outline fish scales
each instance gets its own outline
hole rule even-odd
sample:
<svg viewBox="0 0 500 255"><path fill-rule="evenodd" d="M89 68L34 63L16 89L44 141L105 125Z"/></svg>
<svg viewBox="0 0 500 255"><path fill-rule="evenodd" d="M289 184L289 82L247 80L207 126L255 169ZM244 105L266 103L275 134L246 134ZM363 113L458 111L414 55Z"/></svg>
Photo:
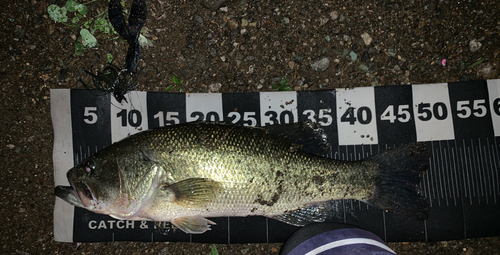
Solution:
<svg viewBox="0 0 500 255"><path fill-rule="evenodd" d="M323 202L341 199L354 199L374 204L380 203L375 198L384 186L379 185L382 177L380 167L388 160L418 152L421 146L410 147L397 154L386 153L381 160L339 161L308 153L301 145L272 132L267 128L248 128L231 125L207 123L190 123L142 132L112 145L89 159L99 161L102 167L109 161L114 162L115 168L108 169L109 172L117 171L117 190L110 192L121 199L94 204L122 208L101 210L115 218L142 219L161 221L169 221L188 233L201 233L208 229L207 225L213 223L204 217L261 215L275 218L296 225L311 221L323 221L328 209ZM409 170L414 173L408 176L406 172L402 181L411 186L419 182L414 178L421 170ZM69 170L68 179L82 179L83 171ZM91 200L97 200L98 192L89 191ZM83 177L83 182L91 191L89 178ZM103 176L107 186L112 186L112 179ZM307 215L312 211L318 211L320 215L317 220L314 215ZM379 207L387 209L391 209L384 200ZM78 186L75 181L70 181L74 187ZM398 202L396 206L403 204Z"/></svg>
<svg viewBox="0 0 500 255"><path fill-rule="evenodd" d="M221 183L223 188L211 202L199 208L181 208L183 215L196 214L219 216L274 215L299 208L311 203L335 199L349 198L365 200L371 195L370 184L374 182L375 171L373 166L364 164L352 170L353 163L329 160L294 149L293 143L271 138L261 129L243 129L232 126L211 126L207 128L199 125L188 128L180 127L147 134L143 137L137 137L137 147L149 146L156 159L162 164L168 165L169 183L173 183L190 178L208 178ZM158 201L154 211L161 215L174 214L166 218L174 218L177 213Z"/></svg>

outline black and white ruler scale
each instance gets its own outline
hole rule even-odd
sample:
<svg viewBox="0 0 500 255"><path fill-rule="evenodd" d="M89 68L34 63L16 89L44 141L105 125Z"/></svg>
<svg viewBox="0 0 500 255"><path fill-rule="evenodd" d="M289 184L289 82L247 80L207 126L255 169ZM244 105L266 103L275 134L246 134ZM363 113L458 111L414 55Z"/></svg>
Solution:
<svg viewBox="0 0 500 255"><path fill-rule="evenodd" d="M318 122L329 136L332 147L329 157L344 160L359 160L388 147L420 141L429 143L432 150L429 171L423 175L422 190L431 203L431 217L425 221L411 221L397 215L389 214L358 201L344 200L336 202L339 216L337 221L349 223L370 230L387 241L418 241L449 240L500 235L500 185L499 181L500 153L500 80L479 81L401 86L371 87L325 91L240 93L186 93L132 92L126 95L128 102L121 104L108 95L98 97L90 90L51 89L51 111L54 129L54 164L56 185L68 185L65 173L77 163L103 148L131 134L157 127L199 120L230 122L248 126L260 126L300 121L309 119ZM225 243L282 242L298 228L274 220L262 217L231 218L227 217L210 219L218 224L202 235L190 235L174 229L158 231L150 221L122 221L74 207L56 197L54 216L54 233L56 241L71 242L124 241L169 241Z"/></svg>

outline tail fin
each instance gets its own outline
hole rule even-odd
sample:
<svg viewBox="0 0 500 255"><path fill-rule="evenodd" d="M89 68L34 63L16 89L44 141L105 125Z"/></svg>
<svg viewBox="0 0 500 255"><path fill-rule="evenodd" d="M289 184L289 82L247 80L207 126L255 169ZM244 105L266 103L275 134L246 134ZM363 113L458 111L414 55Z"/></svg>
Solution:
<svg viewBox="0 0 500 255"><path fill-rule="evenodd" d="M376 182L374 194L367 202L381 209L398 214L406 216L412 219L420 220L424 220L428 218L430 209L428 201L422 196L418 186L420 179L419 175L427 170L429 166L429 152L425 143L414 143L386 150L367 159L378 164L380 171L380 177Z"/></svg>

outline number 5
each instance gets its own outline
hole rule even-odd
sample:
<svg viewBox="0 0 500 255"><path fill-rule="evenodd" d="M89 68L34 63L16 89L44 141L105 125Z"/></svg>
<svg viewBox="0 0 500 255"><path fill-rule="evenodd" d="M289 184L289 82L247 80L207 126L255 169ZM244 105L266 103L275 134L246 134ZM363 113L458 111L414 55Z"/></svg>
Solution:
<svg viewBox="0 0 500 255"><path fill-rule="evenodd" d="M98 117L96 113L94 112L97 112L97 107L85 107L84 112L84 116L87 118L84 118L84 122L88 124L95 124L97 121Z"/></svg>
<svg viewBox="0 0 500 255"><path fill-rule="evenodd" d="M244 126L256 126L257 122L257 121L254 117L256 113L254 112L244 112Z"/></svg>
<svg viewBox="0 0 500 255"><path fill-rule="evenodd" d="M319 122L321 126L329 126L331 123L332 125L333 119L331 115L331 109L320 109L319 112L319 119L327 119L323 122Z"/></svg>

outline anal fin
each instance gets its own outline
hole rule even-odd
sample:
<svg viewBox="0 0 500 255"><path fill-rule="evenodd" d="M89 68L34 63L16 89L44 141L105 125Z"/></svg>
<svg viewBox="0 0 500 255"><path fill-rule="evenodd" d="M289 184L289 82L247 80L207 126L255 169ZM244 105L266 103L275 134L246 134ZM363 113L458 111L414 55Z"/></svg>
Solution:
<svg viewBox="0 0 500 255"><path fill-rule="evenodd" d="M340 218L341 208L338 208L336 201L326 201L301 208L278 215L270 216L269 217L288 224L301 227L311 223L318 222L323 222L328 219L336 217Z"/></svg>

